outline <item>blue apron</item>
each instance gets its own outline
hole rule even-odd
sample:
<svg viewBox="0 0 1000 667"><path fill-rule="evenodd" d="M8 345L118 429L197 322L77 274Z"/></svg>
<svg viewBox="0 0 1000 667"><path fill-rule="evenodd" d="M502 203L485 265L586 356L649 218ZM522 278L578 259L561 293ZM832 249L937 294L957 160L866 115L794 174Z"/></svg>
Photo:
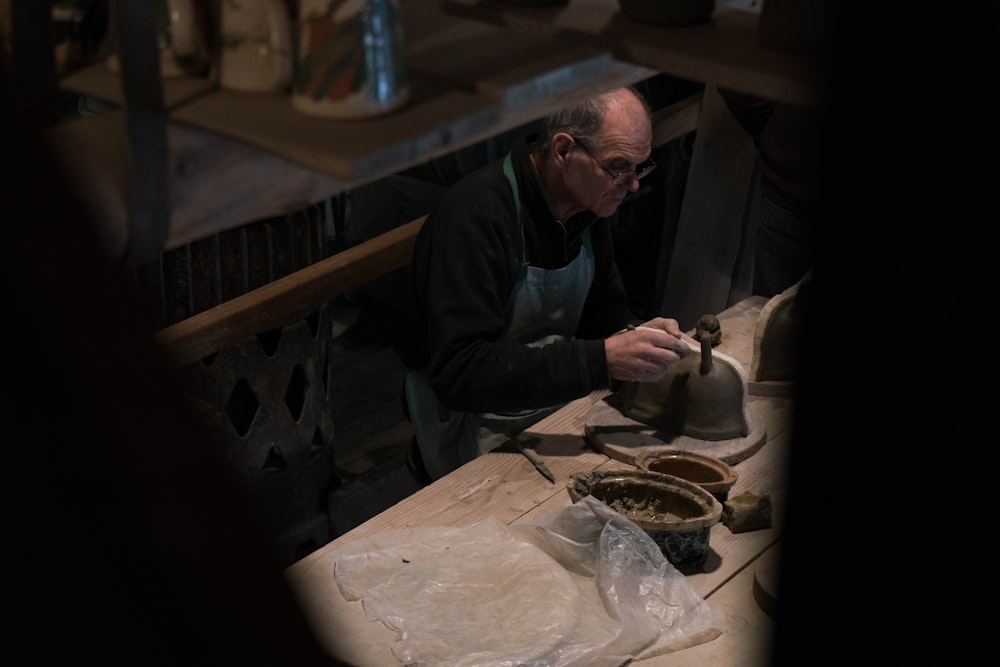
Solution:
<svg viewBox="0 0 1000 667"><path fill-rule="evenodd" d="M512 413L469 413L450 410L439 402L432 388L427 370L411 370L405 378L405 393L411 421L424 465L432 478L437 479L467 462L501 445L511 437L558 409L561 405ZM531 266L526 256L522 260L521 272L509 298L505 314L505 338L526 345L540 347L553 342L569 340L574 336L594 277L595 267L589 229L583 233L583 248L574 260L563 268L549 270ZM511 186L523 236L523 219L517 183L508 153L503 162L504 174Z"/></svg>

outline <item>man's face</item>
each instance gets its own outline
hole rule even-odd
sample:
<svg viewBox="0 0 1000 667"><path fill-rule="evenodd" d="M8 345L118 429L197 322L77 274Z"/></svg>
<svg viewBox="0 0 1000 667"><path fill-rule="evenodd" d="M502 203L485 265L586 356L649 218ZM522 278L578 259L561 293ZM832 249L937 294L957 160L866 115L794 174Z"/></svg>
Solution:
<svg viewBox="0 0 1000 667"><path fill-rule="evenodd" d="M649 142L640 140L631 145L619 143L615 145L606 144L602 147L593 149L578 140L572 152L576 154L577 168L580 179L578 192L583 206L602 218L614 214L626 196L639 189L639 180L651 171L656 166L649 158L650 152Z"/></svg>
<svg viewBox="0 0 1000 667"><path fill-rule="evenodd" d="M572 142L568 155L567 184L580 205L602 218L614 214L626 196L639 189L639 178L653 169L648 162L651 152L652 128L644 109L638 101L628 97L624 102L609 109L605 117L603 135L596 146L566 135Z"/></svg>

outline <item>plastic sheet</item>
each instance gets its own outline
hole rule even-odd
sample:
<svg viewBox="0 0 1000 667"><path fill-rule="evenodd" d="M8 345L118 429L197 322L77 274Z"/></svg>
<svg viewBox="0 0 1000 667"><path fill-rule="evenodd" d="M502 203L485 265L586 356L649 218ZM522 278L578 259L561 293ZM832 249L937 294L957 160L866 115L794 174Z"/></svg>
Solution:
<svg viewBox="0 0 1000 667"><path fill-rule="evenodd" d="M713 639L721 632L712 612L644 531L594 497L589 496L536 522L507 526L493 519L467 528L409 528L379 534L379 548L369 549L364 540L345 548L335 561L335 578L343 597L362 601L367 618L380 621L397 633L392 652L402 664L464 667L567 666L620 666L630 660L660 654Z"/></svg>

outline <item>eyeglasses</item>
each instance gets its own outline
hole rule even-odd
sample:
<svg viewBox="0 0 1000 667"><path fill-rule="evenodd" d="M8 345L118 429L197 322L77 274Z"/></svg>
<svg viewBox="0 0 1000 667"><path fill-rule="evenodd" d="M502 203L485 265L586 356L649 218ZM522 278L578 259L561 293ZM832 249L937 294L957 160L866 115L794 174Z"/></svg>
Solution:
<svg viewBox="0 0 1000 667"><path fill-rule="evenodd" d="M597 159L589 149L581 142L574 138L574 142L599 166L610 176L614 185L620 186L631 182L632 177L640 180L650 174L657 166L651 158L636 166L635 170L613 172Z"/></svg>

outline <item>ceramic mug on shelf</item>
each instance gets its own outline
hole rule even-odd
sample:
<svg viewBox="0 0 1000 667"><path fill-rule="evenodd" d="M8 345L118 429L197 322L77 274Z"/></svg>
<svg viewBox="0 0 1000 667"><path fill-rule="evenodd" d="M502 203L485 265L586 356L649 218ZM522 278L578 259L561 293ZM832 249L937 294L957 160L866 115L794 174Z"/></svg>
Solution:
<svg viewBox="0 0 1000 667"><path fill-rule="evenodd" d="M408 101L410 92L405 59L405 47L398 0L300 0L298 22L299 48L292 88L292 104L295 109L307 115L336 119L351 119L371 117L397 109Z"/></svg>
<svg viewBox="0 0 1000 667"><path fill-rule="evenodd" d="M243 92L284 93L291 82L294 64L291 21L283 0L222 0L221 9L220 72L220 84L223 88Z"/></svg>

